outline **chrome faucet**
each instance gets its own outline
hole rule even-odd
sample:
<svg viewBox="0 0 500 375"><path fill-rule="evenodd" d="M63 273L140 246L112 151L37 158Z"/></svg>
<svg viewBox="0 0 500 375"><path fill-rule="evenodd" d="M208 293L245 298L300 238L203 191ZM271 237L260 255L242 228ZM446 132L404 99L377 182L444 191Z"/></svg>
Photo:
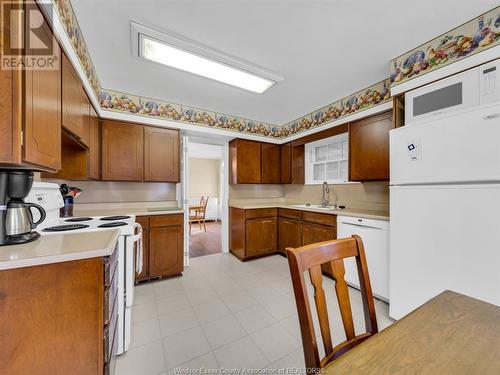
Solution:
<svg viewBox="0 0 500 375"><path fill-rule="evenodd" d="M323 182L322 198L321 207L325 208L326 207L329 205L329 195L330 191L327 181Z"/></svg>

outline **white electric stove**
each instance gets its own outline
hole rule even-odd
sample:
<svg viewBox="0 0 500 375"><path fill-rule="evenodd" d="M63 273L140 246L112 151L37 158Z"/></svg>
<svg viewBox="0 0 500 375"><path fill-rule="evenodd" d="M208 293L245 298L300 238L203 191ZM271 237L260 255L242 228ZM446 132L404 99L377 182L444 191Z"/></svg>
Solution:
<svg viewBox="0 0 500 375"><path fill-rule="evenodd" d="M131 337L131 319L134 291L135 274L142 272L142 229L139 223L135 223L135 215L118 215L108 216L59 218L59 210L64 204L57 184L52 183L34 182L26 201L41 205L46 210L46 219L37 226L36 230L43 236L58 234L65 234L111 230L119 230L120 234L117 241L118 261L118 297L117 301L118 315L118 349L117 354L121 354L129 349ZM34 221L38 220L37 212L34 212Z"/></svg>

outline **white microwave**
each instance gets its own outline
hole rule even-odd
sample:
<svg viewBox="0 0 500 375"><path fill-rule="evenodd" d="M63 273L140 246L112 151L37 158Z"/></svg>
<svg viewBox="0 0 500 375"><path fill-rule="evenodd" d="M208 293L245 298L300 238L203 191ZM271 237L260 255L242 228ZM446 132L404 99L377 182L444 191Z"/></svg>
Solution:
<svg viewBox="0 0 500 375"><path fill-rule="evenodd" d="M409 125L425 119L443 115L481 105L500 101L500 58L491 62L449 77L408 92L405 95L405 124Z"/></svg>

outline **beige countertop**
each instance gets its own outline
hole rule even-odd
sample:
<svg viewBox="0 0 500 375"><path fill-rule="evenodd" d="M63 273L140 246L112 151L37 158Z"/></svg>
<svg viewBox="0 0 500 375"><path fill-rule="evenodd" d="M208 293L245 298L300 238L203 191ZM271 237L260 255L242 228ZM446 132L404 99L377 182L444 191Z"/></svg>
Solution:
<svg viewBox="0 0 500 375"><path fill-rule="evenodd" d="M102 209L80 209L75 207L73 211L73 217L82 216L100 216L123 215L147 216L158 215L177 214L181 214L185 211L177 207L157 207L129 208L114 208L110 209L106 208Z"/></svg>
<svg viewBox="0 0 500 375"><path fill-rule="evenodd" d="M254 203L246 202L244 203L230 203L229 206L234 208L245 209L275 208L282 208L313 212L343 216L360 217L368 219L389 221L389 213L385 211L374 210L370 209L359 209L361 208L352 209L348 208L344 209L326 209L311 207L300 207L296 205L281 203Z"/></svg>
<svg viewBox="0 0 500 375"><path fill-rule="evenodd" d="M42 236L37 240L30 243L0 247L0 270L4 270L32 266L82 259L107 256L113 253L119 234L119 230L113 229L94 232L89 232L46 235Z"/></svg>

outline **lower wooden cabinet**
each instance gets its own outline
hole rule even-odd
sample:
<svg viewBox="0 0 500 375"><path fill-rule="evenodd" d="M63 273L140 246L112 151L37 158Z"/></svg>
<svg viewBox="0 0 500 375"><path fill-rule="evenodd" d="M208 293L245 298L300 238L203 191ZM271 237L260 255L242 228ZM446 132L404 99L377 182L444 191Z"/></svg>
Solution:
<svg viewBox="0 0 500 375"><path fill-rule="evenodd" d="M230 251L241 260L246 260L265 255L271 254L276 252L278 248L278 230L277 223L278 211L276 208L264 209L255 209L247 210L230 207Z"/></svg>
<svg viewBox="0 0 500 375"><path fill-rule="evenodd" d="M113 374L118 342L118 313L117 304L118 256L116 251L111 256L77 260L0 271L0 291L2 328L0 332L0 374L18 375L33 374Z"/></svg>
<svg viewBox="0 0 500 375"><path fill-rule="evenodd" d="M289 209L278 208L248 209L248 210L230 207L230 251L241 260L246 260L274 253L286 254L286 247L296 248L310 244L330 240L336 238L336 215Z"/></svg>
<svg viewBox="0 0 500 375"><path fill-rule="evenodd" d="M246 257L254 257L275 252L278 247L277 218L275 217L268 218L259 218L247 220L245 225L246 237Z"/></svg>
<svg viewBox="0 0 500 375"><path fill-rule="evenodd" d="M296 220L280 217L279 220L279 252L284 255L286 255L286 248L292 247L293 248L302 247L302 221Z"/></svg>
<svg viewBox="0 0 500 375"><path fill-rule="evenodd" d="M150 228L149 258L149 277L151 278L175 275L183 273L183 231L181 226L174 226L170 227Z"/></svg>
<svg viewBox="0 0 500 375"><path fill-rule="evenodd" d="M183 214L172 214L168 215L140 216L136 219L143 229L143 265L142 272L136 275L136 281L142 281L151 279L178 275L182 274L184 267L183 244L184 246L183 233Z"/></svg>

